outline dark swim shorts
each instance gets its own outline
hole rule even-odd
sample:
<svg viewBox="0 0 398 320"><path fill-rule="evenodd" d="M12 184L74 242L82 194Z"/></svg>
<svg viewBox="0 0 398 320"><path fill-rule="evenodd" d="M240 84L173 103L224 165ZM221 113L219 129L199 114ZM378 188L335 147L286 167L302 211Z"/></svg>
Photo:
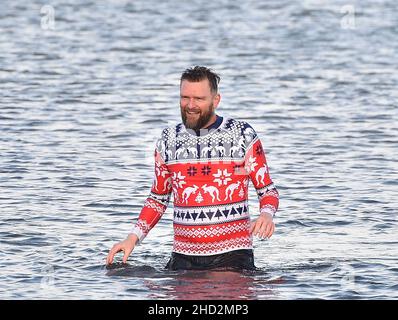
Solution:
<svg viewBox="0 0 398 320"><path fill-rule="evenodd" d="M242 249L220 254L207 256L194 256L181 254L173 252L171 257L166 266L166 269L173 270L197 270L224 269L253 270L255 269L254 262L253 250L249 249Z"/></svg>

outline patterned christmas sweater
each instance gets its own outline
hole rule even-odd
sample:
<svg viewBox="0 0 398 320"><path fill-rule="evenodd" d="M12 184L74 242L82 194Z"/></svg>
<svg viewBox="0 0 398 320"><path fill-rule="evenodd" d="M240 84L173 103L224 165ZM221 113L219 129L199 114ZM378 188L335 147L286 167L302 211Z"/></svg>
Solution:
<svg viewBox="0 0 398 320"><path fill-rule="evenodd" d="M253 240L249 231L250 225L250 218L248 204L248 192L249 180L253 183L259 199L260 212L268 212L274 215L278 208L279 194L270 177L264 150L256 132L247 122L218 117L218 127L206 131L199 136L191 130L187 130L182 123L165 129L156 145L155 154L155 176L150 194L144 205L133 230L138 237L140 243L161 218L167 207L172 193L174 202L174 239L173 252L189 255L212 255L240 249L253 249Z"/></svg>

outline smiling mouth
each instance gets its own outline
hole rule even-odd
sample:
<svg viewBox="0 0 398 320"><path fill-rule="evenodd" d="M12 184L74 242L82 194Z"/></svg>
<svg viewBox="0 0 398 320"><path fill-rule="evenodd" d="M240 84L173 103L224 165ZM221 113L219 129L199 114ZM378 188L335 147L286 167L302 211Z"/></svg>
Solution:
<svg viewBox="0 0 398 320"><path fill-rule="evenodd" d="M198 111L196 112L186 111L187 114L192 115L200 114L200 112Z"/></svg>

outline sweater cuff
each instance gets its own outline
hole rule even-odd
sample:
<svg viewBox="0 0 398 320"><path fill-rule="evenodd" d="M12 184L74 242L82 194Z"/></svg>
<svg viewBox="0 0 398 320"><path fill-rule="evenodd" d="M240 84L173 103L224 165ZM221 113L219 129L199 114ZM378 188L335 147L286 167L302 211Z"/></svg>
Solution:
<svg viewBox="0 0 398 320"><path fill-rule="evenodd" d="M263 206L260 210L260 214L263 213L267 213L271 214L272 218L274 218L276 210L272 205L267 205Z"/></svg>
<svg viewBox="0 0 398 320"><path fill-rule="evenodd" d="M149 227L145 220L138 220L133 229L131 233L135 234L137 236L138 240L137 245L142 244L140 243L144 240L148 233L149 229Z"/></svg>

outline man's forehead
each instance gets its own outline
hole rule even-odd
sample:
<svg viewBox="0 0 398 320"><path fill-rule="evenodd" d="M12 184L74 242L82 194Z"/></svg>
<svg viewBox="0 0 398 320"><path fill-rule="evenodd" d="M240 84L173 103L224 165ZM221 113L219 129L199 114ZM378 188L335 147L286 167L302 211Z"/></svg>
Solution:
<svg viewBox="0 0 398 320"><path fill-rule="evenodd" d="M192 82L187 80L183 80L181 83L180 87L180 91L192 90L195 91L202 91L210 92L211 90L209 81L206 79L205 79L198 82Z"/></svg>

